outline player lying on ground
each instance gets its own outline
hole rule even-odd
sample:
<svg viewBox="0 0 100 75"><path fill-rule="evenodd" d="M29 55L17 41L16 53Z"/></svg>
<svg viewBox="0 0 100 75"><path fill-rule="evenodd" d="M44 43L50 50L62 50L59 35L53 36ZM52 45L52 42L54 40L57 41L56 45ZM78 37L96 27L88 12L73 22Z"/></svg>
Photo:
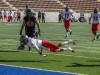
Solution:
<svg viewBox="0 0 100 75"><path fill-rule="evenodd" d="M20 38L20 42L21 44L18 48L18 50L23 50L25 48L24 45L28 45L27 46L35 48L38 52L38 53L44 57L48 56L47 55L43 55L42 52L43 49L46 49L47 51L54 52L69 51L72 51L74 54L74 50L70 47L66 48L63 48L61 47L67 44L74 44L75 46L76 42L72 40L70 40L63 42L59 43L58 45L54 43L47 40L41 40L29 37L26 35L22 35Z"/></svg>

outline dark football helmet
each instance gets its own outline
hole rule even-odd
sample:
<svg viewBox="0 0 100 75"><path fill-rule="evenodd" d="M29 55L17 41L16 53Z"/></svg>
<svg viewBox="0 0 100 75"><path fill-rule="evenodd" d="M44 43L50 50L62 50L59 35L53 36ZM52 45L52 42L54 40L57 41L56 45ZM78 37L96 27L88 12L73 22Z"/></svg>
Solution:
<svg viewBox="0 0 100 75"><path fill-rule="evenodd" d="M66 6L65 9L67 11L69 11L69 6Z"/></svg>
<svg viewBox="0 0 100 75"><path fill-rule="evenodd" d="M95 8L94 11L95 14L99 13L98 12L98 8Z"/></svg>
<svg viewBox="0 0 100 75"><path fill-rule="evenodd" d="M28 36L26 35L21 35L20 39L20 43L23 45L26 45L28 42Z"/></svg>

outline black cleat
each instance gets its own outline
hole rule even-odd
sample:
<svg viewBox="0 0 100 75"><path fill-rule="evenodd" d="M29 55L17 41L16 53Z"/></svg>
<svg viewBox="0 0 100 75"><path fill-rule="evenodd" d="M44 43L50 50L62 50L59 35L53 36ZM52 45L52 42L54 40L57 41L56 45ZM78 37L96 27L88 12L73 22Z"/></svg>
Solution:
<svg viewBox="0 0 100 75"><path fill-rule="evenodd" d="M72 31L70 31L70 36L72 33Z"/></svg>
<svg viewBox="0 0 100 75"><path fill-rule="evenodd" d="M31 52L31 47L27 47L30 49L27 51Z"/></svg>
<svg viewBox="0 0 100 75"><path fill-rule="evenodd" d="M97 40L99 37L99 33L97 36Z"/></svg>
<svg viewBox="0 0 100 75"><path fill-rule="evenodd" d="M94 42L95 42L96 39L91 40Z"/></svg>
<svg viewBox="0 0 100 75"><path fill-rule="evenodd" d="M65 39L68 37L66 34Z"/></svg>

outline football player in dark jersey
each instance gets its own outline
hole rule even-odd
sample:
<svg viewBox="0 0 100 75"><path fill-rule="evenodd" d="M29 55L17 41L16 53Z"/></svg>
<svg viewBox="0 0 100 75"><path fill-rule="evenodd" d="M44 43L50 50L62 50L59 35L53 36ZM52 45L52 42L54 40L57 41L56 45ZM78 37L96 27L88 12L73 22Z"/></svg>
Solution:
<svg viewBox="0 0 100 75"><path fill-rule="evenodd" d="M30 9L28 9L26 15L23 20L22 27L21 25L20 35L22 35L22 32L25 26L25 35L27 35L29 37L35 37L36 36L35 25L36 24L38 28L38 33L40 36L40 25L37 19L33 16L32 17L32 13ZM29 47L29 52L31 50Z"/></svg>

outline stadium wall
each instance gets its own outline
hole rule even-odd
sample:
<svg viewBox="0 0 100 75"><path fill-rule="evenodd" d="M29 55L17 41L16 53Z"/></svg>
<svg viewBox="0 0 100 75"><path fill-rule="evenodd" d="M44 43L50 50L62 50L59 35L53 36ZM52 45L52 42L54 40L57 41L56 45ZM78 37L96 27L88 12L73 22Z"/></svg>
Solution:
<svg viewBox="0 0 100 75"><path fill-rule="evenodd" d="M46 22L58 22L58 18L59 12L45 12L46 15L45 20L46 18ZM80 13L73 13L73 15L74 15L76 20L79 19L80 15ZM88 21L90 14L91 13L85 13L84 16L87 21ZM23 19L24 15L23 11L21 11L21 15L22 15L21 19ZM38 12L36 12L36 18L38 18ZM7 10L7 12L8 12L8 11ZM14 11L13 12L14 14ZM13 16L13 15L12 14L12 16Z"/></svg>

